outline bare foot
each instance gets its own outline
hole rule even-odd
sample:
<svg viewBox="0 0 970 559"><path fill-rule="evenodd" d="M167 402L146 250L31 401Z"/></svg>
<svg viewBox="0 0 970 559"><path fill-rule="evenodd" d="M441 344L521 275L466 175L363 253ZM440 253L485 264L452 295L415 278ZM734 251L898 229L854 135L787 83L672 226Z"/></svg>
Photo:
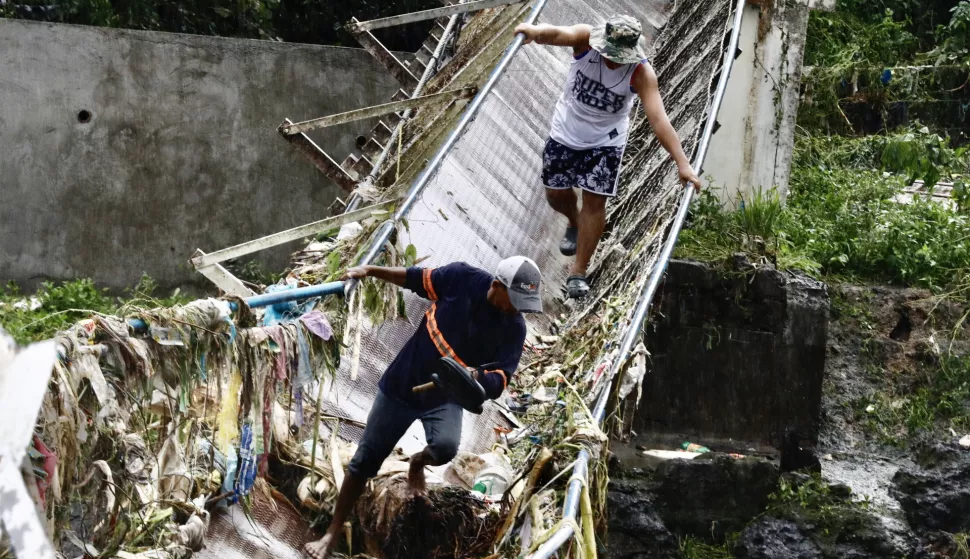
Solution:
<svg viewBox="0 0 970 559"><path fill-rule="evenodd" d="M408 475L408 482L409 494L412 498L417 497L422 497L427 496L427 491L424 467L419 461L412 461Z"/></svg>
<svg viewBox="0 0 970 559"><path fill-rule="evenodd" d="M336 540L331 535L327 534L319 540L305 544L305 552L314 559L327 559L331 552Z"/></svg>

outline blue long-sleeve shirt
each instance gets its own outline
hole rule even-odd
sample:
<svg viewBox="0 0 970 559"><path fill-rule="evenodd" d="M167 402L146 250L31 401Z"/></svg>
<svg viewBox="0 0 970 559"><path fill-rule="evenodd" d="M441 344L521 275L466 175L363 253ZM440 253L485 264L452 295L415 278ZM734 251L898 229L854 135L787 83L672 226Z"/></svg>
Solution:
<svg viewBox="0 0 970 559"><path fill-rule="evenodd" d="M506 314L487 302L487 293L494 278L491 273L460 262L433 269L416 267L408 268L404 287L433 302L431 307L425 314L417 330L382 376L379 387L386 394L423 409L429 409L444 403L447 399L439 389L413 394L412 388L430 381L442 356L449 356L466 366L479 369L479 380L491 400L501 395L519 364L526 335L525 321L521 313Z"/></svg>

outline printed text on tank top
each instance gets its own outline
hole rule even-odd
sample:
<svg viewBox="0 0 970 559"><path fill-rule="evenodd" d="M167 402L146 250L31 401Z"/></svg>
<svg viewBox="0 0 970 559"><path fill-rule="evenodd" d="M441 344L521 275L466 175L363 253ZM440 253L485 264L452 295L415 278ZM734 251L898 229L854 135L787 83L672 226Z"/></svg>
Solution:
<svg viewBox="0 0 970 559"><path fill-rule="evenodd" d="M621 146L625 144L629 127L629 115L637 96L633 86L638 68L643 68L643 63L609 66L601 55L592 48L582 53L573 55L574 59L567 75L566 85L556 104L550 128L550 138L574 150L582 150L613 146Z"/></svg>
<svg viewBox="0 0 970 559"><path fill-rule="evenodd" d="M633 79L632 74L639 64L631 65L625 74L613 86L604 86L602 74L603 62L597 65L599 72L599 80L594 79L584 74L581 70L577 70L576 76L573 86L573 92L580 103L599 110L616 113L623 109L628 95L617 94L613 90L616 86L629 78ZM594 56L601 56L597 52ZM591 52L587 51L584 55Z"/></svg>

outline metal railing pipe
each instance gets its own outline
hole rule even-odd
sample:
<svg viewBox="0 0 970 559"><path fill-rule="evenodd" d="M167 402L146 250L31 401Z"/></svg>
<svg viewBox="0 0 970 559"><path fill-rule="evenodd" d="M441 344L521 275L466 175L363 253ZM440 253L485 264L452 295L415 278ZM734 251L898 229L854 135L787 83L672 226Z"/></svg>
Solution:
<svg viewBox="0 0 970 559"><path fill-rule="evenodd" d="M270 306L275 304L289 302L342 293L345 285L345 281L338 281L321 284L313 285L307 287L278 291L257 295L244 299L248 306L254 308ZM230 303L231 308L236 304Z"/></svg>
<svg viewBox="0 0 970 559"><path fill-rule="evenodd" d="M257 295L243 299L250 308L266 307L280 303L295 301L330 295L342 294L345 284L344 280L305 287L268 293ZM144 332L148 330L149 326L144 320L136 318L127 319L127 323L134 332ZM238 305L230 300L229 305L230 309L234 311L238 310Z"/></svg>
<svg viewBox="0 0 970 559"><path fill-rule="evenodd" d="M603 420L611 391L610 387L635 346L656 291L661 281L683 225L694 191L693 185L687 184L662 251L640 296L628 329L624 334L619 351L610 372L611 382L605 383L600 389L593 412L593 418L599 424ZM735 52L737 48L746 0L738 0L729 46L725 52L721 73L694 160L694 167L700 170L706 156L718 112L721 105L733 65ZM567 488L563 509L563 518L576 518L580 493L588 471L589 452L581 450L578 455L571 480ZM565 523L527 559L548 559L574 535L575 522Z"/></svg>

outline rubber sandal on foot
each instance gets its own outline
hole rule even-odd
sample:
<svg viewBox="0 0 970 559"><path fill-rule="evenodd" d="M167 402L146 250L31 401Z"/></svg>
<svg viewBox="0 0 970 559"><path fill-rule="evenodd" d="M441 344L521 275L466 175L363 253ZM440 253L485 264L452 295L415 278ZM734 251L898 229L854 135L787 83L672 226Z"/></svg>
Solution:
<svg viewBox="0 0 970 559"><path fill-rule="evenodd" d="M565 234L559 245L559 249L562 255L567 256L575 256L577 248L578 227L567 227Z"/></svg>
<svg viewBox="0 0 970 559"><path fill-rule="evenodd" d="M585 297L589 292L590 288L586 277L581 275L573 275L568 278L566 282L567 297L574 299L579 299Z"/></svg>

